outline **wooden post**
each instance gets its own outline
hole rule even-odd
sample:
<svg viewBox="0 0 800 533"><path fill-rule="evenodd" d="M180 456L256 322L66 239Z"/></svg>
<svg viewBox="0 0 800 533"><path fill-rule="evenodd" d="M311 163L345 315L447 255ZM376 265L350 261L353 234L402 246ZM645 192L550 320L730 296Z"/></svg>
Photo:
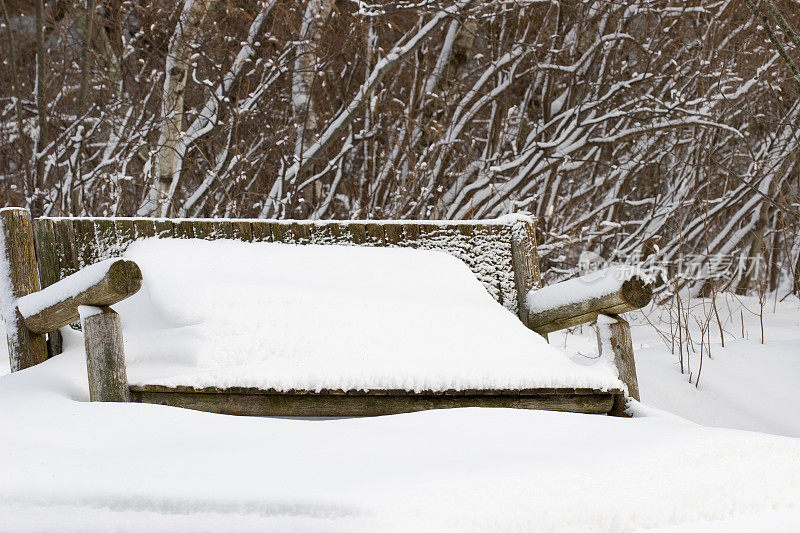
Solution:
<svg viewBox="0 0 800 533"><path fill-rule="evenodd" d="M90 401L121 402L130 402L130 392L127 379L125 361L121 322L118 314L109 307L85 307L81 306L81 313L87 359L87 366L90 397Z"/></svg>
<svg viewBox="0 0 800 533"><path fill-rule="evenodd" d="M525 302L526 296L531 289L541 287L541 276L537 254L535 232L536 228L534 219L525 218L514 222L511 227L512 237L511 241L512 261L518 305L518 317L527 325L529 319ZM546 337L546 333L541 334Z"/></svg>
<svg viewBox="0 0 800 533"><path fill-rule="evenodd" d="M599 315L595 326L597 334L599 356L613 356L613 360L618 372L620 380L628 387L628 395L638 401L640 397L634 357L630 327L627 321L616 315Z"/></svg>
<svg viewBox="0 0 800 533"><path fill-rule="evenodd" d="M46 336L30 332L16 308L16 299L39 290L40 285L35 254L33 233L30 212L21 208L6 208L0 210L0 237L2 248L0 260L6 263L0 267L0 276L5 277L0 282L3 286L0 298L10 296L12 301L2 301L2 312L7 332L9 351L10 367L13 372L33 366L47 359Z"/></svg>

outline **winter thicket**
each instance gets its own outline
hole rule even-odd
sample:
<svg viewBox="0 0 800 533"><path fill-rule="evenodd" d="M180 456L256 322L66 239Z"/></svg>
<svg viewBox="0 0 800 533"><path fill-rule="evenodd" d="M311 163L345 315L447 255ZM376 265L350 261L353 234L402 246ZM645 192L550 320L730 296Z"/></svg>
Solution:
<svg viewBox="0 0 800 533"><path fill-rule="evenodd" d="M35 214L202 216L297 218L485 218L526 211L539 217L542 266L553 276L570 269L582 250L614 262L632 257L669 266L668 277L682 261L692 263L698 292L714 281L742 290L777 287L784 280L796 280L800 261L799 158L800 71L799 11L795 0L665 1L475 1L237 0L2 0L0 93L0 204L28 206Z"/></svg>

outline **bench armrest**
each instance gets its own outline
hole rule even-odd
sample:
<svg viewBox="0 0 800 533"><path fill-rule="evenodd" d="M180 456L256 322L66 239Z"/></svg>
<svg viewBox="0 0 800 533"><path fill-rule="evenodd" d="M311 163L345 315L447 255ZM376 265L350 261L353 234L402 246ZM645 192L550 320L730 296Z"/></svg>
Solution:
<svg viewBox="0 0 800 533"><path fill-rule="evenodd" d="M526 323L530 329L542 334L593 321L597 318L598 314L614 315L641 308L648 304L653 296L649 278L636 268L624 266L616 266L538 289L533 289L527 293L525 299Z"/></svg>
<svg viewBox="0 0 800 533"><path fill-rule="evenodd" d="M79 319L78 306L109 306L133 295L140 289L142 282L141 270L134 261L117 258L107 260L88 266L73 274L41 290L22 297L17 300L17 308L27 328L36 333L48 333Z"/></svg>

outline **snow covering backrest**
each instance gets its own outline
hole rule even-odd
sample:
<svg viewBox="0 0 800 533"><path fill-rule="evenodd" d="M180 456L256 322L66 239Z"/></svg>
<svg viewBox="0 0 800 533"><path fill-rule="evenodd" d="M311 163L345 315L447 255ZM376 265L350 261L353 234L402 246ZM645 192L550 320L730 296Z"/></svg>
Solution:
<svg viewBox="0 0 800 533"><path fill-rule="evenodd" d="M508 216L501 219L484 221L279 221L231 219L74 218L39 218L33 220L37 259L42 287L48 286L83 267L104 259L121 255L132 241L140 238L155 237L226 239L304 244L324 244L409 247L445 251L464 261L496 300L516 314L519 307L519 298L531 288L540 286L540 275L535 243L535 221L529 217Z"/></svg>

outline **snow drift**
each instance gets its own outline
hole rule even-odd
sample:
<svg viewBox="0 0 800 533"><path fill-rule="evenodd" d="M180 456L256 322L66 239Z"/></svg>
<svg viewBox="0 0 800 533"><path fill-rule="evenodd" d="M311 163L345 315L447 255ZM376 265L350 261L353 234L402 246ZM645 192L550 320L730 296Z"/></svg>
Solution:
<svg viewBox="0 0 800 533"><path fill-rule="evenodd" d="M144 384L320 390L325 389L362 390L377 389L436 390L548 388L623 388L613 369L607 365L589 367L575 364L558 349L550 346L492 298L464 264L446 253L424 250L168 239L148 239L134 243L124 255L141 266L144 287L135 296L114 306L123 319L129 380L133 384Z"/></svg>

